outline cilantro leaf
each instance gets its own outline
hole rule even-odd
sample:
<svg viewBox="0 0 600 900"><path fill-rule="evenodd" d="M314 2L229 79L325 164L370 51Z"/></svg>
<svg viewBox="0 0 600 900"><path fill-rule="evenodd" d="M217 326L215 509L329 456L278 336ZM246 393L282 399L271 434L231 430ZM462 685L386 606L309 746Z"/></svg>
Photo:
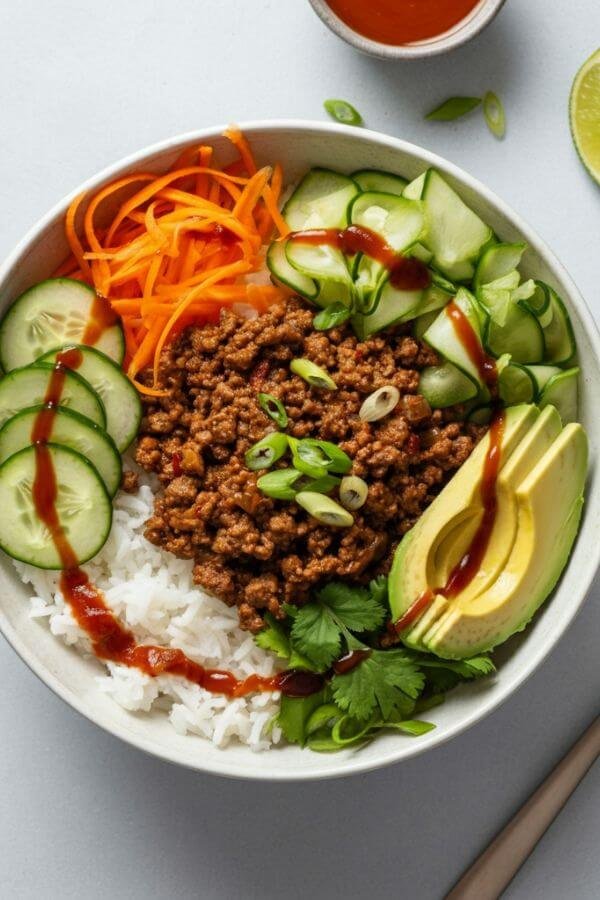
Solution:
<svg viewBox="0 0 600 900"><path fill-rule="evenodd" d="M385 609L386 609L388 594L388 580L386 575L380 575L369 582L369 592L372 598L377 602Z"/></svg>
<svg viewBox="0 0 600 900"><path fill-rule="evenodd" d="M318 601L328 607L348 631L361 632L378 628L382 623L385 617L385 610L379 601L365 588L347 585L341 582L331 582L320 590L317 594Z"/></svg>
<svg viewBox="0 0 600 900"><path fill-rule="evenodd" d="M422 690L425 682L423 674L403 650L390 650L386 651L373 651L370 656L348 673L334 676L331 683L335 701L340 708L356 719L366 719L379 708L382 718L387 721L395 712L404 717L410 715L414 707L414 702Z"/></svg>
<svg viewBox="0 0 600 900"><path fill-rule="evenodd" d="M304 698L292 698L282 695L280 702L280 708L277 717L277 724L281 729L286 739L290 742L305 745L307 738L307 723L315 710L327 702L329 695L328 689L327 688Z"/></svg>
<svg viewBox="0 0 600 900"><path fill-rule="evenodd" d="M274 618L270 613L266 613L265 617L266 627L255 636L255 642L260 648L274 652L280 659L288 659L292 652L288 635L283 625Z"/></svg>
<svg viewBox="0 0 600 900"><path fill-rule="evenodd" d="M332 616L328 608L318 603L309 603L299 609L292 626L292 637L294 649L316 666L325 669L340 655L340 648L341 628Z"/></svg>

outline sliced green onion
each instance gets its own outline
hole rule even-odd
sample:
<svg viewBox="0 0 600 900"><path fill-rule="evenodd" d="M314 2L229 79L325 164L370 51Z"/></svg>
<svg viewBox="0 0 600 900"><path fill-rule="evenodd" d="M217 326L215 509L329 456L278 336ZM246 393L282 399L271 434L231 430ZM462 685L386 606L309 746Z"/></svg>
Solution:
<svg viewBox="0 0 600 900"><path fill-rule="evenodd" d="M356 510L363 506L366 501L368 494L368 486L364 480L357 476L346 476L341 481L339 492L340 501L344 507L350 510Z"/></svg>
<svg viewBox="0 0 600 900"><path fill-rule="evenodd" d="M311 750L315 752L337 752L340 750L340 746L331 738L330 729L326 727L319 729L307 738L306 746Z"/></svg>
<svg viewBox="0 0 600 900"><path fill-rule="evenodd" d="M381 727L395 729L412 736L420 736L432 730L436 727L433 723L429 723L421 720L403 720L405 721L393 722L383 722L379 723Z"/></svg>
<svg viewBox="0 0 600 900"><path fill-rule="evenodd" d="M342 302L336 301L323 309L313 317L313 327L319 331L327 331L345 323L351 316L352 310Z"/></svg>
<svg viewBox="0 0 600 900"><path fill-rule="evenodd" d="M365 422L373 422L378 420L389 414L396 406L400 399L399 389L392 385L387 385L378 389L366 398L359 411L359 418Z"/></svg>
<svg viewBox="0 0 600 900"><path fill-rule="evenodd" d="M495 93L488 91L485 95L483 101L483 110L486 123L491 132L498 138L501 139L505 136L506 126L505 112L502 102Z"/></svg>
<svg viewBox="0 0 600 900"><path fill-rule="evenodd" d="M279 399L267 393L259 393L258 396L259 403L264 412L277 424L279 428L283 429L287 426L288 418L285 408Z"/></svg>
<svg viewBox="0 0 600 900"><path fill-rule="evenodd" d="M477 108L482 103L481 98L465 96L456 96L448 99L441 104L426 115L425 119L432 121L453 121Z"/></svg>
<svg viewBox="0 0 600 900"><path fill-rule="evenodd" d="M349 471L352 465L352 460L340 447L333 443L328 441L315 439L306 439L300 442L317 448L323 453L328 460L326 464L328 470L335 473L344 474Z"/></svg>
<svg viewBox="0 0 600 900"><path fill-rule="evenodd" d="M290 368L292 372L296 374L313 387L332 390L337 388L337 385L325 370L308 359L302 358L296 358L290 364Z"/></svg>
<svg viewBox="0 0 600 900"><path fill-rule="evenodd" d="M245 462L247 467L252 470L264 469L268 468L275 462L283 456L288 447L288 440L287 435L278 432L274 432L267 435L251 447L245 454Z"/></svg>
<svg viewBox="0 0 600 900"><path fill-rule="evenodd" d="M327 99L323 104L325 109L330 116L337 121L343 124L357 126L363 123L362 117L355 107L346 101L341 99Z"/></svg>
<svg viewBox="0 0 600 900"><path fill-rule="evenodd" d="M326 494L328 493L340 484L340 479L332 475L326 475L318 478L307 478L303 477L301 481L297 484L298 488L304 491L308 491Z"/></svg>
<svg viewBox="0 0 600 900"><path fill-rule="evenodd" d="M300 472L313 478L318 479L325 477L328 473L326 465L327 457L318 449L306 444L306 440L301 441L290 436L288 441L292 454L292 459L294 467Z"/></svg>
<svg viewBox="0 0 600 900"><path fill-rule="evenodd" d="M349 527L353 525L354 521L353 516L346 510L336 502L326 495L309 491L302 491L297 494L295 499L297 503L313 517L323 524L336 527Z"/></svg>
<svg viewBox="0 0 600 900"><path fill-rule="evenodd" d="M371 721L363 722L357 720L348 715L344 715L334 723L331 734L333 741L337 744L338 748L350 745L365 739L374 726ZM350 726L350 732L346 734L341 733Z"/></svg>
<svg viewBox="0 0 600 900"><path fill-rule="evenodd" d="M298 470L287 468L269 472L259 477L257 481L257 486L262 493L267 496L272 498L284 500L293 500L297 494L294 485L303 476Z"/></svg>

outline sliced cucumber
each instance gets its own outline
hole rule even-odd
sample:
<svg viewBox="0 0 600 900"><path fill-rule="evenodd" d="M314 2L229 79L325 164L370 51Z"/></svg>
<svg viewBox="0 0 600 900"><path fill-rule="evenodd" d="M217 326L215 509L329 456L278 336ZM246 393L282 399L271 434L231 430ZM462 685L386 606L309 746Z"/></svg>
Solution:
<svg viewBox="0 0 600 900"><path fill-rule="evenodd" d="M325 307L335 302L340 302L350 308L354 308L354 286L352 282L337 282L323 280L319 285L319 291L317 296L313 302L321 307Z"/></svg>
<svg viewBox="0 0 600 900"><path fill-rule="evenodd" d="M289 263L286 254L286 245L284 241L273 241L270 246L266 256L266 263L274 279L308 300L314 300L319 291L319 285L312 279L303 275Z"/></svg>
<svg viewBox="0 0 600 900"><path fill-rule="evenodd" d="M548 381L542 392L539 404L541 408L547 405L555 406L561 417L563 425L576 421L578 409L578 391L579 367L573 367L556 375Z"/></svg>
<svg viewBox="0 0 600 900"><path fill-rule="evenodd" d="M36 363L29 366L13 370L0 380L0 427L10 418L23 409L47 402L47 393L55 367L48 363ZM65 370L63 386L59 399L60 405L74 410L104 428L106 423L104 408L101 400L86 380L74 372Z"/></svg>
<svg viewBox="0 0 600 900"><path fill-rule="evenodd" d="M546 314L550 308L550 295L549 290L543 282L537 281L533 281L533 290L530 297L520 300L520 305L535 315L543 328L552 318L552 313L545 319Z"/></svg>
<svg viewBox="0 0 600 900"><path fill-rule="evenodd" d="M425 229L425 217L424 208L420 202L406 199L392 194L370 191L358 195L353 201L350 208L350 219L352 223L368 228L381 236L391 248L397 252L403 252L423 236Z"/></svg>
<svg viewBox="0 0 600 900"><path fill-rule="evenodd" d="M414 321L413 326L413 335L418 340L422 339L429 328L438 316L438 311L431 311L420 314Z"/></svg>
<svg viewBox="0 0 600 900"><path fill-rule="evenodd" d="M549 365L531 365L526 367L533 379L536 385L536 395L539 397L549 380L556 375L560 374L562 370L558 367Z"/></svg>
<svg viewBox="0 0 600 900"><path fill-rule="evenodd" d="M449 361L442 365L427 367L421 373L419 383L419 391L428 401L432 408L443 408L474 399L478 393L478 385Z"/></svg>
<svg viewBox="0 0 600 900"><path fill-rule="evenodd" d="M495 315L490 315L485 327L483 337L485 346L489 352L498 357L508 352L516 363L540 363L544 358L544 339L542 330L536 318L525 309L509 300L505 306L503 324L499 324Z"/></svg>
<svg viewBox="0 0 600 900"><path fill-rule="evenodd" d="M114 441L119 451L124 452L136 436L142 417L142 406L138 392L120 368L104 354L95 349L81 345L73 345L73 347L56 348L42 357L40 362L54 363L61 351L73 349L78 351L80 361L76 368L76 372L89 383L102 400L106 416L106 430Z"/></svg>
<svg viewBox="0 0 600 900"><path fill-rule="evenodd" d="M359 190L358 185L349 177L325 168L314 168L307 173L283 208L282 214L286 222L293 231L297 231L316 228L343 228L348 222L347 214L350 202Z"/></svg>
<svg viewBox="0 0 600 900"><path fill-rule="evenodd" d="M543 329L543 334L545 346L545 362L564 365L572 360L576 352L576 345L572 325L567 311L563 302L554 289L546 285L549 297L550 307L552 315L549 321L544 320Z"/></svg>
<svg viewBox="0 0 600 900"><path fill-rule="evenodd" d="M61 528L76 556L78 564L82 564L94 556L106 542L112 524L112 505L102 479L91 463L78 453L66 447L48 443L45 448L52 462L56 481L56 499L55 506ZM43 569L62 569L64 564L47 527L38 516L32 495L37 466L38 447L29 446L8 458L0 467L0 539L0 547L13 558Z"/></svg>
<svg viewBox="0 0 600 900"><path fill-rule="evenodd" d="M493 411L491 406L484 404L475 406L470 410L467 416L467 421L471 422L478 425L487 425L491 420Z"/></svg>
<svg viewBox="0 0 600 900"><path fill-rule="evenodd" d="M417 315L417 311L422 303L425 291L401 291L394 288L388 281L380 288L375 306L372 312L366 313L356 313L351 320L358 337L364 339L387 327L400 321L407 320Z"/></svg>
<svg viewBox="0 0 600 900"><path fill-rule="evenodd" d="M476 269L474 283L475 288L488 284L506 275L517 268L527 245L523 243L501 243L492 245L483 252Z"/></svg>
<svg viewBox="0 0 600 900"><path fill-rule="evenodd" d="M403 196L412 200L418 200L422 198L423 191L425 184L427 172L424 172L417 177L406 186L403 193Z"/></svg>
<svg viewBox="0 0 600 900"><path fill-rule="evenodd" d="M474 273L474 264L485 245L493 238L493 232L462 200L436 170L430 168L426 175L422 196L428 215L428 234L423 242L433 253L435 266L454 281L468 280Z"/></svg>
<svg viewBox="0 0 600 900"><path fill-rule="evenodd" d="M479 370L467 351L460 337L457 333L453 322L446 307L439 314L424 335L424 340L448 361L456 366L475 383L483 389L483 384ZM481 319L475 299L466 289L460 288L455 298L454 302L465 315L478 339L481 343Z"/></svg>
<svg viewBox="0 0 600 900"><path fill-rule="evenodd" d="M433 255L423 244L418 242L411 247L411 255L426 264L430 263Z"/></svg>
<svg viewBox="0 0 600 900"><path fill-rule="evenodd" d="M501 369L498 376L498 388L500 397L506 406L516 405L522 403L532 403L536 396L536 384L527 367L511 362Z"/></svg>
<svg viewBox="0 0 600 900"><path fill-rule="evenodd" d="M397 175L379 170L363 169L352 173L351 177L358 185L361 191L375 191L394 194L401 195L408 184L407 180Z"/></svg>
<svg viewBox="0 0 600 900"><path fill-rule="evenodd" d="M81 343L91 316L96 295L92 288L78 281L65 278L57 278L41 282L22 294L9 308L0 325L0 362L5 372L28 365L53 347L71 342ZM94 346L121 364L125 348L123 333L119 323L104 329Z"/></svg>
<svg viewBox="0 0 600 900"><path fill-rule="evenodd" d="M83 416L65 407L57 407L54 412L49 441L73 449L92 462L103 480L108 493L112 498L119 487L122 474L121 456L111 437L102 429ZM43 404L21 411L6 422L0 430L0 464L15 453L31 444L33 429L40 411L44 409Z"/></svg>
<svg viewBox="0 0 600 900"><path fill-rule="evenodd" d="M326 244L317 245L288 240L285 245L285 251L287 259L291 266L305 277L321 280L327 280L345 283L352 281L346 258L342 252Z"/></svg>

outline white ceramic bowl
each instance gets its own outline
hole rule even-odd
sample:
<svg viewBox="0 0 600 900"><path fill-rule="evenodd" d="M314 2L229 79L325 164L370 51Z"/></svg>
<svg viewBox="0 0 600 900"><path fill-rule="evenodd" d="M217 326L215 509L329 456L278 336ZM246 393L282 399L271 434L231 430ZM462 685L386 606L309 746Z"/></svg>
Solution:
<svg viewBox="0 0 600 900"><path fill-rule="evenodd" d="M494 679L462 687L450 696L445 705L427 714L438 727L423 737L413 739L394 735L381 735L363 750L326 755L287 746L259 755L240 745L220 750L196 737L177 735L163 713L130 714L97 689L95 678L101 671L96 661L83 658L52 635L46 627L28 618L28 591L15 575L10 559L0 558L0 625L7 639L35 673L64 700L96 724L133 745L166 760L200 770L236 777L282 780L334 777L369 770L419 754L450 739L492 711L527 679L560 639L581 606L600 559L600 481L592 464L584 520L574 551L557 591L525 633L505 644L498 653L499 670ZM372 132L330 124L290 121L248 123L242 126L261 162L282 161L288 182L296 179L311 166L320 165L347 171L368 167L394 171L411 179L428 166L435 166L454 183L467 202L506 240L528 242L525 271L551 283L565 299L575 328L582 368L581 418L590 436L592 462L600 442L600 418L597 414L597 398L600 385L600 343L595 324L573 282L545 244L512 210L480 183L440 157L405 142ZM69 197L47 214L27 235L0 269L0 305L3 310L29 285L49 275L67 253L62 224ZM179 136L136 153L89 180L76 191L96 189L107 181L132 170L163 172L187 143L211 142L224 157L232 154L218 127Z"/></svg>
<svg viewBox="0 0 600 900"><path fill-rule="evenodd" d="M404 45L392 45L373 40L355 31L334 13L326 0L309 0L314 10L328 28L345 41L362 52L376 57L388 59L413 59L433 56L447 52L469 41L482 31L495 17L506 0L480 0L466 16L450 29L434 37Z"/></svg>

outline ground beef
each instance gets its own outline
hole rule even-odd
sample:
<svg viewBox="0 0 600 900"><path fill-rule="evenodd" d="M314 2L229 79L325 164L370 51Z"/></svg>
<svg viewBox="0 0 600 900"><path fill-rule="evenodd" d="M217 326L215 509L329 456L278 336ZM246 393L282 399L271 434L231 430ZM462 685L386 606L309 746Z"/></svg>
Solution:
<svg viewBox="0 0 600 900"><path fill-rule="evenodd" d="M139 464L157 475L164 487L146 529L147 539L179 556L195 560L194 581L237 608L242 628L255 632L261 629L265 611L284 618L283 602L304 603L315 586L335 577L361 583L388 571L396 545L471 451L484 429L463 423L461 408L432 412L424 398L417 394L419 370L438 361L432 350L409 335L407 327L397 327L360 343L348 325L321 334L312 328L313 312L297 299L252 320L225 311L218 325L188 328L162 355L159 374L169 396L147 399L136 457ZM244 465L244 452L276 426L258 405L257 392L265 391L280 399L289 414L288 432L297 438L314 437L335 442L353 459L352 473L363 477L369 486L368 500L354 515L354 526L342 530L322 525L293 503L265 498L256 486L258 474ZM378 387L393 384L400 390L401 401L391 414L375 423L362 423L357 414L364 399ZM307 357L327 370L338 386L336 391L313 389L288 369L294 357Z"/></svg>

